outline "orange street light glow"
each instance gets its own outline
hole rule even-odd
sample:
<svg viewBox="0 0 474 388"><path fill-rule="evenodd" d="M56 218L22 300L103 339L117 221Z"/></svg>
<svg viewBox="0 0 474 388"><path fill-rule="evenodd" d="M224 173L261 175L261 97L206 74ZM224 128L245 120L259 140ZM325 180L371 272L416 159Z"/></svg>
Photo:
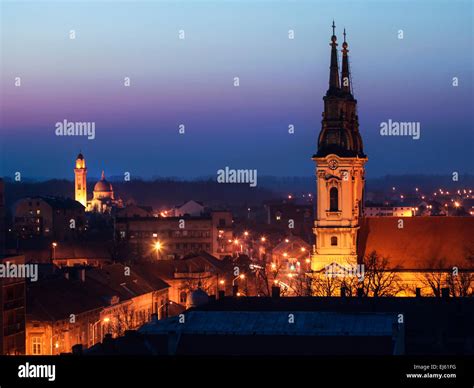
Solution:
<svg viewBox="0 0 474 388"><path fill-rule="evenodd" d="M156 251L157 249L157 251L161 250L162 246L161 242L157 241L156 243L155 241L154 247Z"/></svg>

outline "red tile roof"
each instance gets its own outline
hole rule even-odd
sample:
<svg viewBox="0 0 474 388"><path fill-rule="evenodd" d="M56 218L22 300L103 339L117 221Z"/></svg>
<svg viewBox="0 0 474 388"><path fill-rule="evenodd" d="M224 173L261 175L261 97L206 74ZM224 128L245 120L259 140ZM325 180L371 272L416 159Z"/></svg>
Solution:
<svg viewBox="0 0 474 388"><path fill-rule="evenodd" d="M358 240L358 254L360 258L374 250L381 255L389 258L393 267L399 266L404 269L414 269L429 268L429 263L435 260L444 259L448 267L455 265L462 269L474 268L474 259L468 260L469 255L474 256L474 217L367 217L362 220ZM403 222L403 228L398 228L398 222L401 218Z"/></svg>

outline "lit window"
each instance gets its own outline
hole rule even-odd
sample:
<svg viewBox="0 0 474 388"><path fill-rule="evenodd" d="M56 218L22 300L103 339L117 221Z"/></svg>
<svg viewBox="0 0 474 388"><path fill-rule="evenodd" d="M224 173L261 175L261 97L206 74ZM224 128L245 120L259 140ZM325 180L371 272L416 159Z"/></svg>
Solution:
<svg viewBox="0 0 474 388"><path fill-rule="evenodd" d="M32 337L32 354L35 355L41 355L42 353L41 341L41 337Z"/></svg>

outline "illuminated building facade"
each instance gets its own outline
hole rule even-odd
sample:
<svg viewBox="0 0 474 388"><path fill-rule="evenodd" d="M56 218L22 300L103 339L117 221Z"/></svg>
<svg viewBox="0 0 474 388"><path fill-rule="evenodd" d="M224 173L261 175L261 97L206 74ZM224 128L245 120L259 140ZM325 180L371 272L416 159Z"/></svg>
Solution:
<svg viewBox="0 0 474 388"><path fill-rule="evenodd" d="M79 153L76 159L74 172L75 174L75 199L85 207L87 211L92 211L100 213L109 213L114 206L121 205L120 201L115 200L112 184L106 180L104 171L102 171L101 178L95 185L93 191L93 197L89 202L87 198L87 171L85 159L82 153Z"/></svg>
<svg viewBox="0 0 474 388"><path fill-rule="evenodd" d="M74 171L75 175L75 200L81 203L85 208L87 205L87 170L85 160L83 155L80 152L76 159L75 167Z"/></svg>
<svg viewBox="0 0 474 388"><path fill-rule="evenodd" d="M344 32L344 41L342 45L342 71L339 77L339 70L337 48L337 39L335 35L335 27L333 22L333 34L331 38L331 52L329 88L324 99L324 108L321 131L319 136L317 153L312 157L316 164L317 192L316 214L314 226L315 240L315 247L312 262L312 270L318 270L334 262L344 265L357 263L357 235L359 227L359 222L362 212L365 177L365 170L364 166L368 159L363 151L362 139L360 135L357 111L357 102L354 98L352 92L348 53L348 45L346 41Z"/></svg>

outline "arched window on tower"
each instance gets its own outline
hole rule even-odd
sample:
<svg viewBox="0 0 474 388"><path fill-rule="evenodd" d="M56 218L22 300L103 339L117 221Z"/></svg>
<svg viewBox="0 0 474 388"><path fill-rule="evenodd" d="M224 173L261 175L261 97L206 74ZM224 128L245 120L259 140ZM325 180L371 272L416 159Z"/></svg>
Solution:
<svg viewBox="0 0 474 388"><path fill-rule="evenodd" d="M336 236L332 236L331 239L331 246L337 246L338 244L338 240Z"/></svg>
<svg viewBox="0 0 474 388"><path fill-rule="evenodd" d="M330 190L330 211L337 211L339 210L338 203L338 190L336 187L332 187Z"/></svg>

